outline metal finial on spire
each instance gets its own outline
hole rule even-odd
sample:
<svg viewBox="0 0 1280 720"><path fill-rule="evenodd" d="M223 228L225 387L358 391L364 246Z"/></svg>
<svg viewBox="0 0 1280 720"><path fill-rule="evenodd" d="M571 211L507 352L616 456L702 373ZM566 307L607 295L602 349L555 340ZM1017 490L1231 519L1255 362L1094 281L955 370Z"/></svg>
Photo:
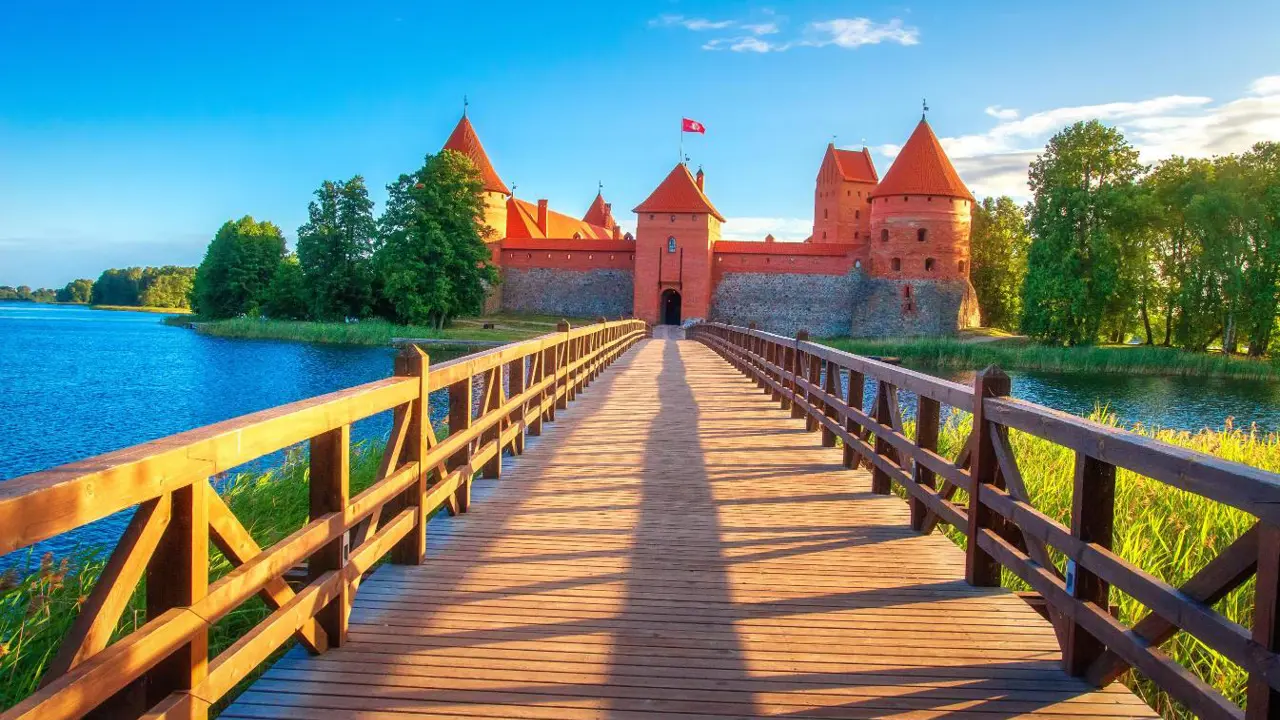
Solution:
<svg viewBox="0 0 1280 720"><path fill-rule="evenodd" d="M927 103L927 99L922 98L922 121L926 120L926 115L929 110Z"/></svg>
<svg viewBox="0 0 1280 720"><path fill-rule="evenodd" d="M833 146L836 145L837 140L838 136L836 134L832 134L831 137L831 143Z"/></svg>
<svg viewBox="0 0 1280 720"><path fill-rule="evenodd" d="M515 197L515 193L517 188L517 186L514 182L511 184L510 193L511 191L510 197Z"/></svg>
<svg viewBox="0 0 1280 720"><path fill-rule="evenodd" d="M467 111L469 102L468 101L467 95L464 94L463 103L463 114L464 119L467 115Z"/></svg>
<svg viewBox="0 0 1280 720"><path fill-rule="evenodd" d="M598 194L602 194L603 185L602 181L598 181Z"/></svg>

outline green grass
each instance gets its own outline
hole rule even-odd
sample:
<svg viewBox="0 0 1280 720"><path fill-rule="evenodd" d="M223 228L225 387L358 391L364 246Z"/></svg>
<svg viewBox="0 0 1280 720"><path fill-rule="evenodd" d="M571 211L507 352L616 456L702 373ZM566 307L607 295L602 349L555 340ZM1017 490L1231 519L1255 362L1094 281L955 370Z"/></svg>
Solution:
<svg viewBox="0 0 1280 720"><path fill-rule="evenodd" d="M899 357L909 365L937 369L976 370L994 364L1003 369L1054 372L1114 373L1267 379L1280 379L1280 368L1274 362L1213 352L1202 353L1170 348L1143 346L1094 346L1060 347L1045 345L1022 339L995 340L987 342L968 342L953 338L859 339L846 338L825 338L819 342L859 355Z"/></svg>
<svg viewBox="0 0 1280 720"><path fill-rule="evenodd" d="M188 308L173 308L146 306L95 305L89 305L90 308L95 310L116 311L127 311L179 315L189 315L192 311Z"/></svg>
<svg viewBox="0 0 1280 720"><path fill-rule="evenodd" d="M366 320L352 323L270 320L247 318L205 321L190 317L168 319L168 324L184 326L193 322L197 332L216 337L248 339L274 339L307 342L358 345L389 345L394 338L415 338L457 341L460 346L471 342L508 342L522 340L555 331L559 319L548 316L495 315L472 318L461 318L442 331L427 327L399 325L382 320ZM570 318L570 323L576 327L594 321ZM483 323L495 323L494 329L484 329Z"/></svg>
<svg viewBox="0 0 1280 720"><path fill-rule="evenodd" d="M1252 525L1255 519L1246 513L1121 469L1117 475L1114 550L1123 558L1176 587L1184 583ZM1010 439L1034 507L1069 527L1074 463L1073 451L1018 431L1011 431ZM1280 473L1280 435L1233 427L1228 419L1224 430L1176 431L1136 425L1129 429L1157 440ZM1235 702L1244 703L1247 675L1241 668L1182 632L1162 649ZM1194 717L1180 708L1148 680L1130 673L1122 681L1165 716L1172 718ZM1246 627L1252 627L1252 580L1214 606L1227 618ZM955 458L970 429L970 416L957 414L945 426L938 441L941 453ZM1146 608L1113 587L1110 601L1119 606L1120 620L1131 627L1146 614ZM1003 585L1016 590L1029 590L1020 579L1005 570ZM1094 412L1091 419L1115 426L1116 418L1100 409ZM963 547L964 534L947 527L947 535ZM1060 571L1064 565L1062 556L1054 552ZM912 436L915 429L908 424L907 433Z"/></svg>
<svg viewBox="0 0 1280 720"><path fill-rule="evenodd" d="M0 712L37 690L40 679L102 570L107 554L99 549L85 549L60 559L45 554L37 570L22 578L12 571L0 577ZM261 547L269 547L307 523L309 511L308 471L306 459L299 446L289 452L282 467L261 472L238 474L221 482L223 498ZM211 654L221 652L270 613L263 601L255 596L217 622L210 632ZM352 451L351 492L353 496L370 485L381 457L382 445L357 444ZM129 634L145 622L145 581L135 592L115 632L115 638ZM216 579L230 571L231 566L215 548L210 551L211 576ZM224 706L237 693L233 693L219 705Z"/></svg>

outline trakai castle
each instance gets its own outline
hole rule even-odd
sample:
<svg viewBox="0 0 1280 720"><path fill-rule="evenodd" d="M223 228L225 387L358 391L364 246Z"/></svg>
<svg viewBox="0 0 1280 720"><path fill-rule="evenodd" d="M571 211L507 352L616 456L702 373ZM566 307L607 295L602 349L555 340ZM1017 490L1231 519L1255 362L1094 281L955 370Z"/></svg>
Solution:
<svg viewBox="0 0 1280 720"><path fill-rule="evenodd" d="M530 202L516 198L496 171L465 113L443 148L467 154L478 168L484 183L485 223L494 230L493 253L504 278L491 300L494 309L585 317L635 316L652 323L676 324L695 319L720 321L790 334L803 327L816 336L946 335L978 323L978 307L969 277L972 198L928 124L923 117L882 180L866 148L856 152L828 145L815 178L813 234L803 242L722 239L723 216L709 199L707 177L679 163L633 211L637 214L635 237L621 232L610 205L599 192L582 219L551 210L546 200Z"/></svg>

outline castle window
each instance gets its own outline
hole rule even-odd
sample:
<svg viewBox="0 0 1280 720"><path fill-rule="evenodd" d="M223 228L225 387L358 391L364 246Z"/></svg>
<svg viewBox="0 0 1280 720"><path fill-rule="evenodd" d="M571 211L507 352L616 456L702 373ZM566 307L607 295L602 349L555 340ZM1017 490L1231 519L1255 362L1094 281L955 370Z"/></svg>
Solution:
<svg viewBox="0 0 1280 720"><path fill-rule="evenodd" d="M928 202L931 202L932 200L932 196L928 196L927 199Z"/></svg>
<svg viewBox="0 0 1280 720"><path fill-rule="evenodd" d="M860 260L855 260L854 267L856 269L861 269L862 265L862 261Z"/></svg>
<svg viewBox="0 0 1280 720"><path fill-rule="evenodd" d="M822 238L825 240L827 237L827 232L824 230L822 234Z"/></svg>
<svg viewBox="0 0 1280 720"><path fill-rule="evenodd" d="M615 255L610 254L609 258L611 261L615 259Z"/></svg>
<svg viewBox="0 0 1280 720"><path fill-rule="evenodd" d="M671 214L673 215L670 215L670 222L674 223L676 220L677 216L675 214Z"/></svg>
<svg viewBox="0 0 1280 720"><path fill-rule="evenodd" d="M882 229L881 234L881 238L882 242L889 242L889 229Z"/></svg>
<svg viewBox="0 0 1280 720"><path fill-rule="evenodd" d="M579 232L575 232L572 237L572 239L579 240L583 238Z"/></svg>
<svg viewBox="0 0 1280 720"><path fill-rule="evenodd" d="M901 270L901 259L896 257L891 259L891 270L896 272Z"/></svg>
<svg viewBox="0 0 1280 720"><path fill-rule="evenodd" d="M927 229L921 228L917 230L917 242L925 242L927 238Z"/></svg>
<svg viewBox="0 0 1280 720"><path fill-rule="evenodd" d="M531 253L527 253L527 259L531 259L532 256Z"/></svg>
<svg viewBox="0 0 1280 720"><path fill-rule="evenodd" d="M855 219L860 219L860 210L855 210Z"/></svg>
<svg viewBox="0 0 1280 720"><path fill-rule="evenodd" d="M698 219L698 215L695 213L691 215L691 219L695 221Z"/></svg>
<svg viewBox="0 0 1280 720"><path fill-rule="evenodd" d="M903 196L903 199L904 203L907 202L909 202L909 197L907 196Z"/></svg>
<svg viewBox="0 0 1280 720"><path fill-rule="evenodd" d="M593 255L591 254L588 255L588 260L592 260L593 259Z"/></svg>
<svg viewBox="0 0 1280 720"><path fill-rule="evenodd" d="M655 219L655 215L653 214L649 214L649 220L653 220Z"/></svg>
<svg viewBox="0 0 1280 720"><path fill-rule="evenodd" d="M966 272L966 263L963 259L958 262L958 271L962 274Z"/></svg>
<svg viewBox="0 0 1280 720"><path fill-rule="evenodd" d="M904 299L911 299L911 288L908 284L903 287L903 295Z"/></svg>
<svg viewBox="0 0 1280 720"><path fill-rule="evenodd" d="M935 265L935 258L926 258L924 262L924 268L926 272L933 272Z"/></svg>
<svg viewBox="0 0 1280 720"><path fill-rule="evenodd" d="M823 213L824 220L828 218L828 210L824 208Z"/></svg>
<svg viewBox="0 0 1280 720"><path fill-rule="evenodd" d="M676 239L674 236L668 237L667 250L668 253L676 253Z"/></svg>
<svg viewBox="0 0 1280 720"><path fill-rule="evenodd" d="M855 230L854 239L859 239L860 234L857 230L856 232Z"/></svg>
<svg viewBox="0 0 1280 720"><path fill-rule="evenodd" d="M847 191L847 196L851 196L851 191Z"/></svg>

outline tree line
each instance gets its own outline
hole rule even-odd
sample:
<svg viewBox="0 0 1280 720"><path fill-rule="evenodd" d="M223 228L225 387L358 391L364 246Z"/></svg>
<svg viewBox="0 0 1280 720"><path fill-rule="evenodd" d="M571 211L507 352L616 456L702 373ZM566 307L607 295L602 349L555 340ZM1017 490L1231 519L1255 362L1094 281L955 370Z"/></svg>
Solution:
<svg viewBox="0 0 1280 720"><path fill-rule="evenodd" d="M973 209L971 280L978 295L985 325L1021 332L1045 342L1068 345L1126 341L1135 337L1146 343L1202 351L1214 346L1231 353L1266 354L1276 331L1280 300L1280 143L1260 142L1247 152L1205 159L1174 156L1147 167L1120 131L1095 120L1073 124L1055 135L1029 168L1030 202L1023 208L1007 197L985 199Z"/></svg>
<svg viewBox="0 0 1280 720"><path fill-rule="evenodd" d="M176 266L113 268L104 271L96 281L85 278L73 280L58 290L46 288L34 290L27 286L12 287L0 286L0 300L15 300L138 307L151 307L180 309L190 307L190 297L197 268Z"/></svg>
<svg viewBox="0 0 1280 720"><path fill-rule="evenodd" d="M194 311L210 319L244 316L331 321L380 317L401 323L442 327L456 316L481 312L488 287L499 281L485 238L492 231L482 224L482 183L478 172L467 156L448 150L426 157L423 166L388 185L388 201L377 219L363 177L357 175L346 181L324 181L309 204L307 221L298 229L296 252L289 252L279 226L247 216L224 224L214 236L196 273L192 293Z"/></svg>

